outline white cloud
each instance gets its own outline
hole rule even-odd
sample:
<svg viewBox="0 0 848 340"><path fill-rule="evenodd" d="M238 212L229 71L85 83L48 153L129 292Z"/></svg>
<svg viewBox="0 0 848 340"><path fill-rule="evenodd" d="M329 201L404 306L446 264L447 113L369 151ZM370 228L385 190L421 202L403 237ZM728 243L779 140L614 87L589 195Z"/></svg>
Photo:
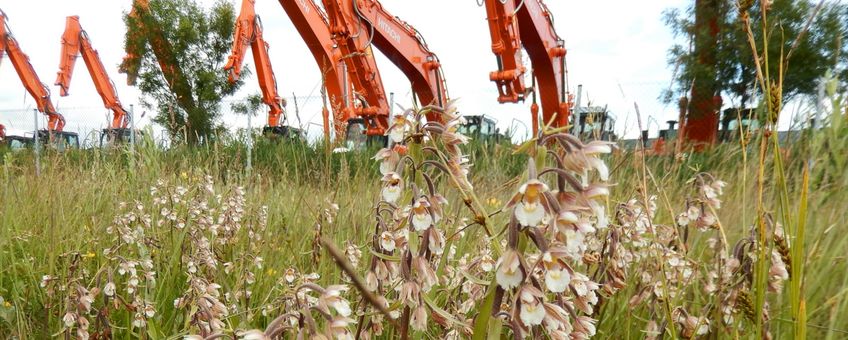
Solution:
<svg viewBox="0 0 848 340"><path fill-rule="evenodd" d="M624 122L634 123L633 102L638 101L643 115L654 115L661 121L676 118L676 107L661 104L657 99L661 91L668 86L672 73L666 65L666 52L673 39L662 21L662 12L665 8L686 6L687 1L677 0L630 1L611 0L579 1L547 0L547 5L555 16L557 32L566 40L572 92L579 83L584 85L584 97L599 105L607 104L619 118L619 130L625 129ZM59 97L57 87L52 86L57 71L61 46L60 41L66 15L79 15L83 27L91 38L118 89L122 102L126 105L137 103L138 91L126 85L126 77L116 71L123 56L124 27L121 14L129 10L131 1L95 0L31 0L27 1L5 1L2 7L9 17L9 25L43 81L51 86L54 102L67 119L69 130L86 130L106 126L107 114L81 60L77 64L70 97ZM418 29L441 60L452 97L461 98L460 110L468 114L486 113L498 119L504 129L515 118L529 123L529 103L506 105L497 104L495 87L488 79L488 73L496 67L491 51L485 10L472 0L434 0L430 1L382 0L384 7ZM262 18L280 93L287 97L294 93L299 97L319 94L320 75L312 57L279 3L273 0L257 0L257 12ZM26 93L8 59L0 62L0 121L13 131L31 129L33 101ZM394 92L399 103L409 107L409 83L400 71L378 53L378 62L387 92ZM314 98L305 103L300 97L300 117L320 123L320 98ZM249 79L240 95L259 92L255 79ZM246 125L231 118L226 121L236 125ZM312 126L309 131L316 133L321 129ZM148 115L140 124L149 123ZM288 110L293 113L292 100Z"/></svg>

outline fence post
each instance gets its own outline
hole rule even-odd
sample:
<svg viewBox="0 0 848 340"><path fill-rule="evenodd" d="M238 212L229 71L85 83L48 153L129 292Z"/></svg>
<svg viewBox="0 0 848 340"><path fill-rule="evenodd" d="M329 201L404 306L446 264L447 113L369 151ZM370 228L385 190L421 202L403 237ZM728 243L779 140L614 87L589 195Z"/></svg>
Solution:
<svg viewBox="0 0 848 340"><path fill-rule="evenodd" d="M35 161L36 176L39 177L41 172L40 165L40 143L39 138L38 115L38 110L33 108L34 126L34 138L33 136L34 141Z"/></svg>
<svg viewBox="0 0 848 340"><path fill-rule="evenodd" d="M247 144L247 171L249 175L252 168L252 150L253 146L252 125L252 112L248 112L248 127L247 131L248 135Z"/></svg>

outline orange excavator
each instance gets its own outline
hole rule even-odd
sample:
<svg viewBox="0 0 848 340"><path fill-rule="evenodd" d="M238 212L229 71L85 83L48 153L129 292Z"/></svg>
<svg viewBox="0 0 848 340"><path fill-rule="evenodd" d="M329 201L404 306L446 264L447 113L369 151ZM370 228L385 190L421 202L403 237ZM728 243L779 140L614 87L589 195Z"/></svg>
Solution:
<svg viewBox="0 0 848 340"><path fill-rule="evenodd" d="M321 73L333 112L334 124L337 136L344 136L347 141L355 145L383 140L387 126L389 107L373 54L369 53L352 55L351 59L356 58L355 62L351 63L353 67L349 67L341 49L334 40L330 30L328 14L312 0L280 0L280 4L286 12L313 55ZM325 106L325 118L328 116ZM326 126L330 119L325 119Z"/></svg>
<svg viewBox="0 0 848 340"><path fill-rule="evenodd" d="M371 56L371 48L372 44L387 56L405 75L410 81L414 92L421 104L445 107L450 100L438 57L428 49L426 42L414 28L387 12L377 0L322 0L324 7L327 12L331 31L334 40L342 51L344 60L352 77L352 82L357 89L365 91L383 88L375 84L380 82L379 74ZM366 120L371 119L377 123L376 128L386 129L388 117L388 107L370 107L361 114ZM427 118L432 121L442 121L441 115L433 110Z"/></svg>
<svg viewBox="0 0 848 340"><path fill-rule="evenodd" d="M47 116L48 121L47 128L36 133L39 141L48 142L59 149L67 147L74 148L79 148L79 139L76 133L62 131L65 125L65 118L53 107L48 86L41 82L37 74L29 61L29 57L22 51L17 41L12 34L8 24L8 16L0 9L0 47L6 52L25 88L36 102L38 111Z"/></svg>
<svg viewBox="0 0 848 340"><path fill-rule="evenodd" d="M485 0L493 52L497 59L498 70L490 73L490 80L496 83L499 93L498 102L503 103L515 103L525 101L532 94L533 103L531 107L533 135L537 135L540 127L539 118L539 106L536 102L537 91L541 100L543 124L553 123L554 128L567 126L573 100L568 87L565 41L555 32L553 16L542 0ZM529 57L533 68L533 75L536 85L527 89L524 78L526 71L522 61L522 47Z"/></svg>
<svg viewBox="0 0 848 340"><path fill-rule="evenodd" d="M233 42L232 51L224 68L228 73L228 79L230 83L236 83L241 76L242 66L248 46L251 48L258 79L263 96L262 101L271 108L268 114L268 124L264 129L264 134L278 135L299 138L304 138L303 130L283 125L285 119L284 112L285 100L280 97L277 90L277 84L268 53L269 45L263 38L263 31L260 17L256 15L254 6L255 0L243 0L240 14L236 21Z"/></svg>
<svg viewBox="0 0 848 340"><path fill-rule="evenodd" d="M59 70L55 85L60 86L60 96L68 96L77 56L81 54L89 73L100 96L106 108L112 112L111 126L103 131L109 141L123 141L128 139L131 132L128 128L130 116L127 110L122 106L113 83L109 77L97 51L93 47L88 35L82 28L79 21L79 16L69 16L66 20L66 27L62 39L62 48Z"/></svg>

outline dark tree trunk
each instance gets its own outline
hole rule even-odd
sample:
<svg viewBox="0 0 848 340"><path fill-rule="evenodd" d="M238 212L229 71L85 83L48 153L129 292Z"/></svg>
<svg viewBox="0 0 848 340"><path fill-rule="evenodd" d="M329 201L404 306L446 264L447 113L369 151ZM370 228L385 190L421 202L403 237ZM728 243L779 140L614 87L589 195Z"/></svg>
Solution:
<svg viewBox="0 0 848 340"><path fill-rule="evenodd" d="M717 83L717 51L719 27L718 28L719 0L695 0L695 53L697 57L697 63L686 122L684 130L684 140L698 149L713 144L716 140L719 117L718 113L721 106L721 99Z"/></svg>

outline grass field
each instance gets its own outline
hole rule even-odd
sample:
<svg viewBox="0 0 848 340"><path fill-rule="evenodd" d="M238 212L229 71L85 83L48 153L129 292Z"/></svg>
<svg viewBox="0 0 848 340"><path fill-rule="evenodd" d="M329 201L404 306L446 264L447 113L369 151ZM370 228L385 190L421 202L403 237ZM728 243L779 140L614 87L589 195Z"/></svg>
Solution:
<svg viewBox="0 0 848 340"><path fill-rule="evenodd" d="M315 333L395 338L407 333L414 338L468 337L500 325L494 318L479 326L496 273L481 264L498 259L498 245L512 248L503 233L490 239L475 221L482 210L495 234L509 225L511 209L501 210L527 178L527 157L508 145L464 147L474 164L469 175L475 203L447 176L428 169L436 188L450 204L442 207L440 227L447 241L443 254L427 253L439 279L421 298L425 320L394 285L422 278L419 266L408 276L400 254L378 249L379 230L396 230L414 251L428 242L400 231L405 226L375 219L381 188L379 164L371 159L377 149L336 155L319 146L261 143L254 149L253 170L245 169L245 145L234 142L196 147L176 147L166 151L142 146L133 157L122 150L92 150L43 154L41 176L36 177L30 152L2 153L0 199L0 339L64 337L164 338L197 335L252 336L243 330L263 330L281 316L278 334L292 339L300 328L313 328ZM602 202L611 226L587 234L585 256L568 262L602 285L592 311L568 311L577 328L577 314L597 319L596 338L753 338L768 332L775 339L799 338L799 332L812 339L843 339L848 337L848 237L845 233L848 177L844 152L848 144L844 125L837 125L785 148L786 160L776 161L777 152L760 159L757 139L745 149L733 144L683 158L642 156L622 150L602 158L610 167L610 195ZM394 326L364 299L319 241L322 237L338 247L362 279L377 262L387 263L391 274L379 291L402 324ZM677 218L701 193L702 172L726 182L715 222L702 230L677 224ZM768 231L766 247L734 247L744 238L757 239L760 225L784 225L783 245ZM649 205L655 195L655 212L640 237L633 233L645 224L631 224L623 215ZM311 288L314 283L329 290L332 284L348 284L350 289L341 293L353 311L346 319L345 305ZM599 252L614 238L630 249L626 262ZM756 261L773 249L788 263L786 280L768 268L782 261ZM533 236L527 232L515 241L529 263L540 252L527 245ZM742 268L713 277L738 253ZM606 271L614 266L623 272L614 285ZM529 336L551 335L538 326L524 332ZM424 189L421 173L403 175ZM772 223L758 219L758 210L772 217ZM564 293L561 297L574 302L581 296ZM556 188L555 176L541 178ZM503 298L505 309L519 303ZM512 331L504 325L503 337ZM318 310L329 303L334 309Z"/></svg>

